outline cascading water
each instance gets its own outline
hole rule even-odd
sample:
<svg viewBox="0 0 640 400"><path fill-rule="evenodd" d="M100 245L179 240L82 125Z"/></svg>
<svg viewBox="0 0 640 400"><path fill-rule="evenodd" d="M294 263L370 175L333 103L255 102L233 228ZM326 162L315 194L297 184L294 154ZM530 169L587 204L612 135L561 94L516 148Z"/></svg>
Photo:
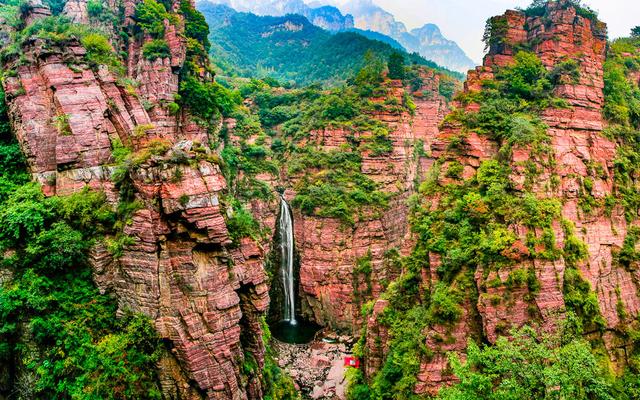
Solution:
<svg viewBox="0 0 640 400"><path fill-rule="evenodd" d="M281 198L281 204L279 224L280 233L281 261L280 271L282 280L284 297L284 320L289 322L292 326L297 324L295 312L294 268L294 251L293 228L293 222L289 206L283 196Z"/></svg>
<svg viewBox="0 0 640 400"><path fill-rule="evenodd" d="M283 319L270 326L274 338L287 343L298 344L309 343L320 328L314 323L301 318L299 321L296 317L296 301L294 263L294 244L292 212L284 197L285 196L281 196L280 209L280 216L278 222L278 227L280 235L280 258L281 260L279 272L282 284L283 294ZM278 248L274 246L276 252Z"/></svg>

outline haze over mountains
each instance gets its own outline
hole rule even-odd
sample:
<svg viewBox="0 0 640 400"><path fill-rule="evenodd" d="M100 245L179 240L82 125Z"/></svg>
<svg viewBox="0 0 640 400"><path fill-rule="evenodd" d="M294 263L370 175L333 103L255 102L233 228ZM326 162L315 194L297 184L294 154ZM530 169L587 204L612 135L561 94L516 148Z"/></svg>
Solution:
<svg viewBox="0 0 640 400"><path fill-rule="evenodd" d="M304 16L313 24L327 30L334 31L356 30L368 37L386 42L390 44L397 43L409 52L415 52L432 61L442 66L455 71L464 72L476 65L456 43L444 37L440 31L439 27L433 24L426 24L422 27L409 31L403 23L399 21L390 13L378 6L371 0L357 0L340 3L333 0L323 0L306 3L301 0L213 0L213 3L224 4L238 11L249 12L259 15L281 16L287 14L299 14Z"/></svg>
<svg viewBox="0 0 640 400"><path fill-rule="evenodd" d="M435 68L439 67L435 63L415 54L406 53L401 45L389 37L382 34L369 31L358 31L343 30L332 33L313 24L305 17L295 14L279 16L262 16L247 12L239 12L226 5L203 1L198 4L198 8L203 14L210 29L211 57L224 75L262 78L271 77L280 81L302 85L320 83L332 86L341 84L354 75L365 65L367 52L371 52L384 60L397 51L403 52L406 63L427 65Z"/></svg>

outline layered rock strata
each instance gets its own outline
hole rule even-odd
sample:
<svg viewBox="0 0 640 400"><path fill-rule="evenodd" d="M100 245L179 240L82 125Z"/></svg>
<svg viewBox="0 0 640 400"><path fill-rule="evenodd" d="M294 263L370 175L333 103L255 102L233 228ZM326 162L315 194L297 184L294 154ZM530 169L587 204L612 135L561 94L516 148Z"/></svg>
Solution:
<svg viewBox="0 0 640 400"><path fill-rule="evenodd" d="M601 338L613 365L624 365L627 348L631 343L624 339L624 326L638 315L640 301L637 273L615 262L615 255L622 247L629 227L620 204L605 211L605 198L615 197L613 161L616 155L616 143L604 135L605 122L602 116L604 97L603 65L607 51L606 25L583 15L568 1L552 1L546 7L544 16L528 16L522 11L510 11L491 20L498 28L490 39L490 48L483 65L469 72L464 94L483 91L483 83L493 79L498 69L514 64L516 54L524 48L535 54L550 72L569 59L577 61L577 78L561 76L554 89L554 96L566 101L567 107L544 109L539 116L548 127L550 162L544 165L529 146L514 146L507 161L511 168L510 179L516 189L524 191L526 186L539 199L558 199L562 204L560 217L552 223L556 246L562 249L567 238L561 221L571 221L575 226L575 236L588 247L588 257L575 266L597 296L599 311L605 322L601 331L586 332L591 338ZM562 257L553 261L531 257L525 243L529 229L524 226L511 226L518 239L510 254L517 262L512 266L489 271L475 269L474 283L479 295L476 302L466 300L461 306L463 316L450 326L431 326L426 331L426 346L434 354L422 361L416 392L434 394L441 386L454 380L448 369L447 352L464 353L469 337L494 343L498 336L507 334L511 328L532 324L547 332L556 332L565 319L564 274L569 267ZM432 156L442 162L442 172L452 163L461 163L463 179L472 178L482 162L496 157L501 143L474 132L466 132L458 123L446 122L432 146ZM371 376L379 369L386 351L375 339L386 330L376 319L386 305L379 300L369 320L367 374ZM509 274L517 269L534 272L539 286L534 292L526 286L509 287ZM440 254L432 253L422 274L424 287L431 291L438 280L436 270L441 265ZM588 195L599 205L587 213L580 205ZM451 140L463 136L464 143L457 152L450 151ZM528 181L527 170L533 163L540 172L533 182ZM457 104L468 112L478 111L479 104ZM438 181L445 183L449 180L443 172ZM438 197L428 200L437 205Z"/></svg>
<svg viewBox="0 0 640 400"><path fill-rule="evenodd" d="M41 38L28 38L22 47L23 60L12 60L4 67L16 71L4 81L12 128L26 155L30 170L47 195L67 195L87 187L105 192L112 203L128 204L131 211L120 234L95 246L91 256L96 282L101 290L114 293L122 310L141 312L151 317L170 350L158 365L163 392L167 398L200 399L244 399L261 397L261 386L257 376L247 382L240 369L245 352L250 352L261 366L264 359L261 318L269 303L267 279L263 266L263 250L248 238L232 246L224 217L227 208L220 202L227 185L218 165L202 155L201 144L210 143L206 126L199 124L184 110L174 116L165 106L179 91L179 71L185 61L186 40L182 18L174 25L165 20L165 39L170 48L170 57L147 60L142 55L141 46L152 38L132 36L136 1L124 3L123 28L129 35L127 76L118 76L104 66L92 70L85 62L86 49L74 38L57 44ZM86 0L68 1L62 13L77 23L97 23L87 13ZM46 7L37 1L23 18L27 24L51 14ZM130 147L137 162L135 166L116 160L115 151L124 145ZM137 81L137 87L127 83L125 78ZM114 243L119 243L120 251L113 253ZM110 5L117 16L119 4Z"/></svg>

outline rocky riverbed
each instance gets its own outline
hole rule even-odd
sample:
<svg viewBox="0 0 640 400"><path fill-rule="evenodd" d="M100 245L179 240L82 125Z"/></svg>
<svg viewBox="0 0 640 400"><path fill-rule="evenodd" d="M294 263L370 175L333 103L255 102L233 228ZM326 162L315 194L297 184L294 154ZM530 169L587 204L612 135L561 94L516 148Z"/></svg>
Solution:
<svg viewBox="0 0 640 400"><path fill-rule="evenodd" d="M344 365L345 357L351 355L354 342L354 338L347 336L339 336L335 334L322 332L317 335L315 340L307 344L289 344L274 340L273 346L277 354L278 363L294 380L304 399L325 400L340 400L345 399L346 382L345 373L347 369Z"/></svg>

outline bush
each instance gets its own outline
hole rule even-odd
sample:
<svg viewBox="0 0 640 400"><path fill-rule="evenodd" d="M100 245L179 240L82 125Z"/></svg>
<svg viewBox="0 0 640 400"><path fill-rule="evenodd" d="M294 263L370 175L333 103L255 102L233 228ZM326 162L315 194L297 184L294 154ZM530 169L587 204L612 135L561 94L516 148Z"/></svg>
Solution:
<svg viewBox="0 0 640 400"><path fill-rule="evenodd" d="M533 53L520 51L514 57L515 65L501 69L498 74L498 79L506 84L503 93L515 97L519 97L530 100L540 99L548 96L552 87L551 83L548 77L548 73L541 60Z"/></svg>
<svg viewBox="0 0 640 400"><path fill-rule="evenodd" d="M142 49L143 56L148 60L153 61L159 58L166 58L171 56L170 48L166 40L162 39L154 39L146 43L145 43Z"/></svg>
<svg viewBox="0 0 640 400"><path fill-rule="evenodd" d="M189 76L181 81L180 88L181 102L186 107L196 116L208 121L220 113L225 116L231 115L237 106L241 104L242 100L238 92L227 89L215 82L201 82L197 78Z"/></svg>
<svg viewBox="0 0 640 400"><path fill-rule="evenodd" d="M144 0L137 4L134 17L136 20L139 27L152 36L156 38L160 38L164 36L164 21L172 19L162 3L160 3L154 0Z"/></svg>
<svg viewBox="0 0 640 400"><path fill-rule="evenodd" d="M253 215L247 211L238 203L234 201L233 208L233 214L227 221L227 227L231 239L237 246L241 238L248 238L259 239L261 234L260 225L253 217Z"/></svg>
<svg viewBox="0 0 640 400"><path fill-rule="evenodd" d="M113 213L105 203L105 195L86 190L65 198L45 197L37 183L18 184L25 178L16 170L21 164L13 149L9 146L0 146L0 159L8 169L0 172L6 180L19 187L0 201L0 238L2 250L11 249L12 253L6 253L1 267L10 269L13 277L0 285L0 362L4 365L17 365L34 379L29 388L28 398L161 398L155 370L162 346L149 319L138 315L129 315L122 319L116 318L117 303L112 297L100 293L93 282L91 269L87 262L87 253L96 234L111 229L114 219Z"/></svg>
<svg viewBox="0 0 640 400"><path fill-rule="evenodd" d="M89 0L87 3L87 11L89 16L91 17L98 18L101 16L104 11L104 6L102 2L102 0Z"/></svg>
<svg viewBox="0 0 640 400"><path fill-rule="evenodd" d="M608 372L595 356L589 343L582 339L574 337L563 338L544 336L540 338L533 329L526 327L510 333L511 339L501 336L493 347L487 345L480 347L471 340L467 346L467 361L463 362L455 355L450 355L450 361L453 372L460 381L452 386L443 388L437 399L446 400L485 399L489 400L508 399L517 399L526 400L556 398L593 399L612 399L612 389L608 381Z"/></svg>
<svg viewBox="0 0 640 400"><path fill-rule="evenodd" d="M96 33L89 33L81 38L81 42L87 51L85 58L91 67L96 68L100 65L107 65L115 72L119 74L123 73L122 68L123 68L121 63L117 57L107 37L102 34Z"/></svg>
<svg viewBox="0 0 640 400"><path fill-rule="evenodd" d="M399 79L401 80L405 78L405 61L404 57L401 53L397 52L393 52L389 57L387 65L388 67L388 77L391 79Z"/></svg>
<svg viewBox="0 0 640 400"><path fill-rule="evenodd" d="M209 28L203 15L193 7L191 2L188 0L180 0L180 11L185 19L185 35L190 38L194 39L198 42L202 44L205 56L209 52L210 48L209 35Z"/></svg>

